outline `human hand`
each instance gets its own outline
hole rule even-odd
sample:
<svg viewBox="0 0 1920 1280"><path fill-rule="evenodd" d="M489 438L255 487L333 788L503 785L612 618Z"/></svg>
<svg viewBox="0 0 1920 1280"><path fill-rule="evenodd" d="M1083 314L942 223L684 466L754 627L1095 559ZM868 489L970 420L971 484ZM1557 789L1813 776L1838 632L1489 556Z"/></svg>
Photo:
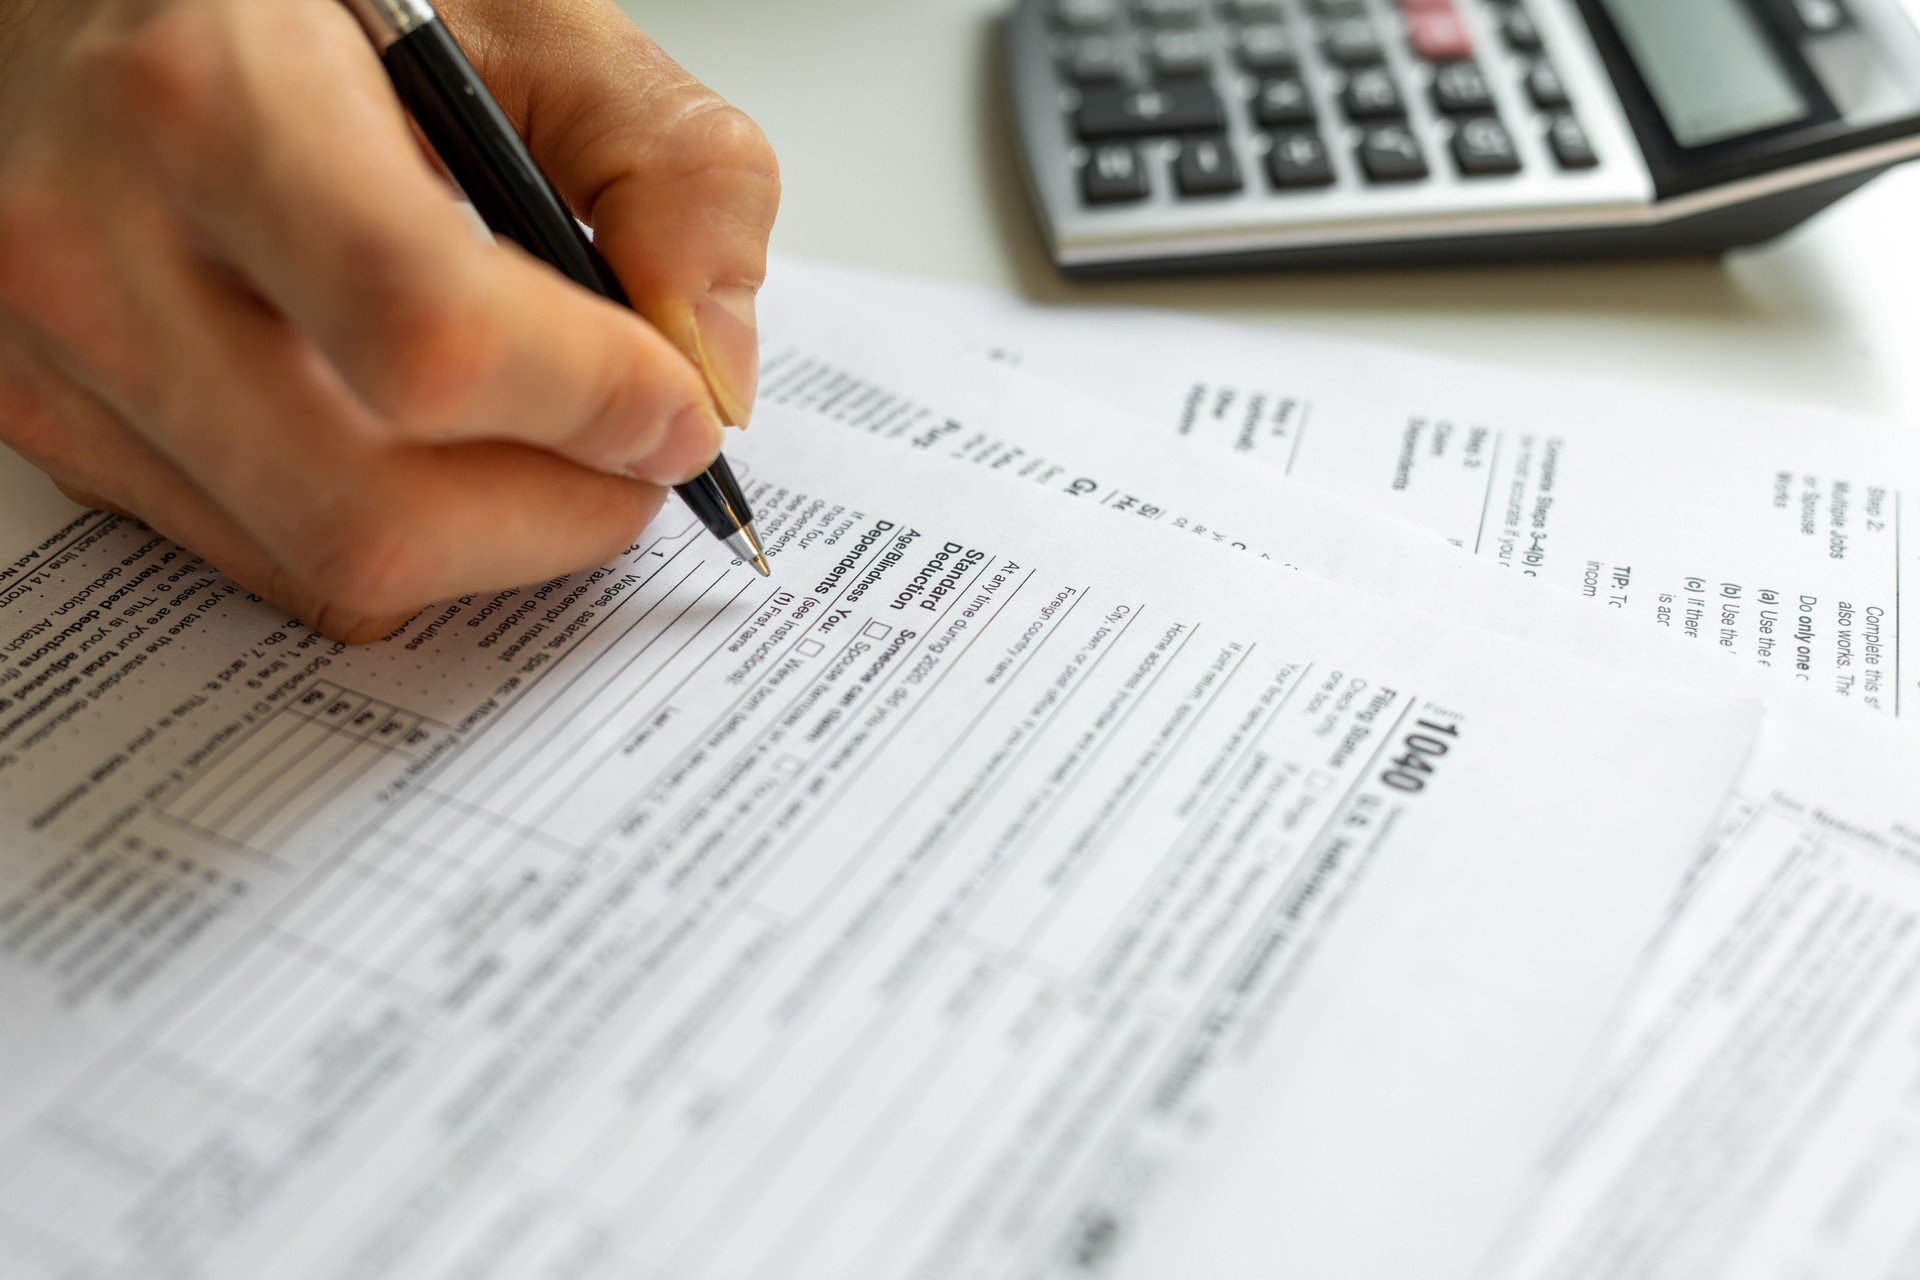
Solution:
<svg viewBox="0 0 1920 1280"><path fill-rule="evenodd" d="M139 517L318 629L343 640L374 640L432 601L554 576L608 560L634 541L671 485L702 472L720 448L721 418L744 425L754 397L758 352L752 306L779 197L775 159L758 129L682 71L605 0L443 0L441 13L628 289L640 316L595 297L509 245L483 242L418 144L356 19L332 0L0 0L0 437L82 503Z"/></svg>

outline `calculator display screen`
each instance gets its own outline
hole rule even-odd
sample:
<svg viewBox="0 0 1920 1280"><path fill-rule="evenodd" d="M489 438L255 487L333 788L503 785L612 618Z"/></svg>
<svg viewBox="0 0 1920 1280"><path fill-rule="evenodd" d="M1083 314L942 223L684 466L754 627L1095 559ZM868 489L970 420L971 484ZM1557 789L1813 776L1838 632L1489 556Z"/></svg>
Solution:
<svg viewBox="0 0 1920 1280"><path fill-rule="evenodd" d="M1812 109L1754 16L1740 0L1602 0L1647 83L1675 139L1683 147L1699 147L1804 119Z"/></svg>

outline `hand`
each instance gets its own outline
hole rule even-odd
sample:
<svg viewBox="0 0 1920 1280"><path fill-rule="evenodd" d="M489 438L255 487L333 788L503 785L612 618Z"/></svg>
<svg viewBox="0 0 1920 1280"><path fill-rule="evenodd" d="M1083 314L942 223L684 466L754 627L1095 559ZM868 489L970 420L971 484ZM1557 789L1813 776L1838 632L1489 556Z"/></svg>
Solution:
<svg viewBox="0 0 1920 1280"><path fill-rule="evenodd" d="M512 247L480 238L417 141L357 20L332 0L0 0L0 436L82 503L139 517L318 629L343 640L373 640L431 601L554 576L611 559L635 540L671 485L700 473L719 450L722 418L744 425L754 397L758 356L753 305L779 195L775 159L758 129L679 69L606 0L445 0L441 13L627 287L641 316L594 297Z"/></svg>

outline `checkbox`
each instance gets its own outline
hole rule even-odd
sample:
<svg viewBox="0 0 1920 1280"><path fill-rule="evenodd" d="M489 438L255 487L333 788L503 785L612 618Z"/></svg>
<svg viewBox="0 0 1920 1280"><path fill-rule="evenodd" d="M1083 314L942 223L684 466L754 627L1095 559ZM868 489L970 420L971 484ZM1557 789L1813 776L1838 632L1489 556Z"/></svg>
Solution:
<svg viewBox="0 0 1920 1280"><path fill-rule="evenodd" d="M812 657L817 656L823 652L825 647L819 640L807 639L799 643L796 648L799 655L805 657Z"/></svg>
<svg viewBox="0 0 1920 1280"><path fill-rule="evenodd" d="M890 627L877 621L869 623L862 631L863 637L876 641L885 639L891 632Z"/></svg>

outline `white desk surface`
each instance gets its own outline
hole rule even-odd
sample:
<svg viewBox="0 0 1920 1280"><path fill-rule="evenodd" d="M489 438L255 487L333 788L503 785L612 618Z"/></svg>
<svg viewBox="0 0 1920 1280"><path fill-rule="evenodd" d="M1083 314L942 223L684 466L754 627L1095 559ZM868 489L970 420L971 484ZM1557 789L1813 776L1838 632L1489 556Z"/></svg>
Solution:
<svg viewBox="0 0 1920 1280"><path fill-rule="evenodd" d="M623 0L625 5L676 58L759 121L782 158L787 194L775 246L791 252L1021 290L1034 298L1167 306L1561 370L1594 372L1708 390L1738 391L1920 419L1920 167L1888 175L1781 241L1730 259L1245 276L1226 279L1065 284L1046 263L1026 202L999 86L995 22L1008 0Z"/></svg>
<svg viewBox="0 0 1920 1280"><path fill-rule="evenodd" d="M1725 259L1248 276L1242 278L1066 284L1045 263L1027 207L999 88L994 22L1007 0L622 0L671 54L762 123L782 159L787 194L775 246L791 253L1020 290L1037 299L1187 308L1241 320L1381 340L1546 369L1596 373L1694 389L1752 394L1900 417L1920 428L1920 167L1888 174L1781 241ZM0 548L18 545L69 507L18 460L0 450Z"/></svg>

